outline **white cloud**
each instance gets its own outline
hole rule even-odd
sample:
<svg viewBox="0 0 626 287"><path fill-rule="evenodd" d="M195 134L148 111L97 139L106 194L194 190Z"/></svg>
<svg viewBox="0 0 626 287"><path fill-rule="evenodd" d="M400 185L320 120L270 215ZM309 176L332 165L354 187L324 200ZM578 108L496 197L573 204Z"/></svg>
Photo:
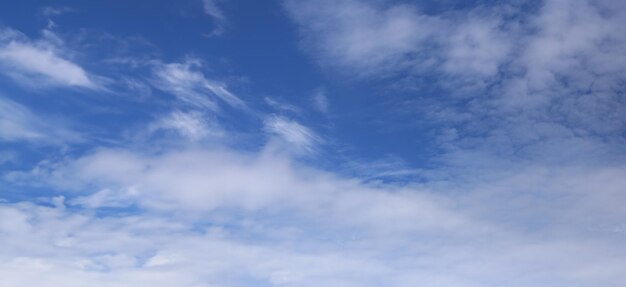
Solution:
<svg viewBox="0 0 626 287"><path fill-rule="evenodd" d="M264 99L267 104L271 107L277 110L285 112L290 112L296 114L300 114L301 112L299 108L291 104L279 101L273 98L269 97L265 97Z"/></svg>
<svg viewBox="0 0 626 287"><path fill-rule="evenodd" d="M225 25L227 24L227 20L222 10L219 6L219 0L202 0L203 8L204 8L204 12L212 18L214 23L214 29L210 35L211 36L217 36L221 35L224 31Z"/></svg>
<svg viewBox="0 0 626 287"><path fill-rule="evenodd" d="M605 226L620 226L625 213L620 204L623 200L624 169L620 167L602 169L558 169L535 166L494 180L481 174L470 181L412 187L379 184L370 185L311 168L272 153L249 154L228 150L185 150L152 155L125 150L103 150L54 168L49 176L80 183L78 200L67 200L70 208L37 206L31 203L0 204L0 239L5 245L0 254L0 272L7 286L39 286L43 284L104 286L131 285L136 283L166 286L181 284L192 286L264 284L290 286L373 286L388 284L395 286L472 286L497 285L506 282L512 286L568 286L576 284L618 287L623 282L626 254L621 247L621 236ZM141 212L96 215L90 209L122 207L126 204L139 204ZM99 190L87 199L79 194L92 188ZM32 270L38 270L38 281L30 281Z"/></svg>
<svg viewBox="0 0 626 287"><path fill-rule="evenodd" d="M175 111L170 114L162 118L148 127L149 132L154 132L158 130L172 131L185 138L187 138L193 141L197 141L211 137L214 138L224 136L224 132L215 121L210 119L207 115L197 111L185 112L179 111Z"/></svg>
<svg viewBox="0 0 626 287"><path fill-rule="evenodd" d="M286 9L299 26L305 50L323 65L345 73L371 79L393 74L403 79L395 85L421 91L421 76L436 79L426 84L441 89L441 97L424 100L420 97L412 99L425 107L397 107L420 121L434 121L442 131L454 129L458 132L455 139L440 142L443 147L452 144L456 148L442 161L470 166L479 161L467 161L477 154L507 162L531 160L556 163L570 162L582 158L611 158L623 151L621 135L626 128L623 88L626 72L626 58L621 51L626 50L626 36L618 30L626 24L626 7L611 1L569 1L549 0L536 7L536 14L520 3L483 5L446 13L422 13L417 7L374 1L342 1L336 2L286 1Z"/></svg>
<svg viewBox="0 0 626 287"><path fill-rule="evenodd" d="M474 100L474 105L463 110L472 112L466 126L472 126L474 136L468 137L463 133L458 142L462 146L476 148L485 152L491 151L502 157L564 164L584 161L621 161L623 141L621 135L626 127L624 97L618 90L626 78L626 57L620 51L626 49L626 36L618 32L618 27L625 25L626 9L607 1L546 1L537 14L529 17L527 30L535 31L531 33L514 33L519 48L507 71L501 76L501 83L492 90L483 91L485 96ZM485 132L476 137L477 129Z"/></svg>
<svg viewBox="0 0 626 287"><path fill-rule="evenodd" d="M42 144L55 144L76 141L80 140L80 136L64 127L60 124L48 119L43 118L37 115L24 106L8 99L0 97L0 140L5 141L27 141Z"/></svg>
<svg viewBox="0 0 626 287"><path fill-rule="evenodd" d="M153 71L156 77L154 82L157 88L172 93L180 99L194 106L204 108L217 109L217 105L211 97L214 96L230 105L234 107L241 108L245 106L243 101L226 89L225 84L207 79L197 68L201 66L200 62L195 60L189 60L183 63L155 64Z"/></svg>
<svg viewBox="0 0 626 287"><path fill-rule="evenodd" d="M444 50L442 71L455 75L487 77L496 75L501 65L508 59L512 44L506 33L498 28L504 24L497 19L484 18L483 15L471 16L457 24L447 36L443 44Z"/></svg>
<svg viewBox="0 0 626 287"><path fill-rule="evenodd" d="M130 187L125 190L118 191L114 191L109 189L103 189L94 193L84 196L77 197L70 201L70 204L92 209L102 208L106 208L127 207L132 205L135 199L136 193L132 187Z"/></svg>
<svg viewBox="0 0 626 287"><path fill-rule="evenodd" d="M455 13L440 15L422 13L415 5L386 3L379 1L361 1L343 0L341 1L286 1L287 10L296 23L300 25L304 49L323 65L353 75L371 77L436 73L443 73L455 76L472 76L476 78L487 78L496 75L501 65L508 61L512 43L500 20L500 11L489 13L476 12L467 14Z"/></svg>
<svg viewBox="0 0 626 287"><path fill-rule="evenodd" d="M268 151L257 154L245 154L226 149L190 149L154 155L137 153L130 150L103 149L93 154L63 163L43 165L21 177L26 185L42 179L51 187L81 191L86 187L100 187L98 192L69 202L91 207L114 206L123 201L127 206L135 204L154 211L172 210L202 214L208 212L233 211L254 214L271 210L281 213L289 213L316 221L323 225L334 223L330 218L322 218L320 212L344 219L339 224L389 232L402 232L425 229L454 229L469 220L441 206L434 194L399 189L390 194L386 189L366 186L357 181L338 178L331 174L298 166L287 157ZM393 226L386 226L389 220L396 222Z"/></svg>
<svg viewBox="0 0 626 287"><path fill-rule="evenodd" d="M35 120L35 116L23 106L5 99L0 99L0 126L2 127L0 130L0 136L4 140L36 140L45 138L45 136L42 132L40 127L41 123L37 120Z"/></svg>
<svg viewBox="0 0 626 287"><path fill-rule="evenodd" d="M305 49L322 57L316 57L321 60L322 64L333 67L346 68L353 72L365 75L375 75L381 73L394 72L404 66L408 54L419 52L421 43L429 38L435 29L439 29L437 20L420 14L409 5L399 5L386 8L380 8L369 2L347 1L286 1L288 11L292 17L301 27L303 32Z"/></svg>
<svg viewBox="0 0 626 287"><path fill-rule="evenodd" d="M8 163L16 161L17 157L14 153L7 151L3 151L1 152L0 153L0 166L6 163Z"/></svg>
<svg viewBox="0 0 626 287"><path fill-rule="evenodd" d="M329 103L328 98L325 93L321 90L314 94L313 99L314 107L319 111L325 114L329 112Z"/></svg>
<svg viewBox="0 0 626 287"><path fill-rule="evenodd" d="M70 7L64 6L56 7L50 6L46 6L42 8L41 7L41 11L44 16L50 17L57 16L74 11L75 10Z"/></svg>
<svg viewBox="0 0 626 287"><path fill-rule="evenodd" d="M4 29L0 31L0 66L3 72L24 84L31 86L52 85L69 86L89 88L97 88L98 85L92 80L90 75L80 66L63 57L59 51L63 47L58 47L57 43L50 40L52 38L44 38L38 41L31 41L18 32L8 29Z"/></svg>
<svg viewBox="0 0 626 287"><path fill-rule="evenodd" d="M264 122L264 127L267 132L274 136L278 137L283 143L285 148L297 151L305 151L310 152L314 150L316 144L320 143L320 138L310 129L295 121L279 116L275 115L267 118Z"/></svg>

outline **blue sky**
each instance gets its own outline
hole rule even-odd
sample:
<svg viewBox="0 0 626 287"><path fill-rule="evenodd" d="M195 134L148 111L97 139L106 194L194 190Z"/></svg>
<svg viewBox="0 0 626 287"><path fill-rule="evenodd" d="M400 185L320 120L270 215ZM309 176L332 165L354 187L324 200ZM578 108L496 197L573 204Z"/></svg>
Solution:
<svg viewBox="0 0 626 287"><path fill-rule="evenodd" d="M262 1L189 0L181 1L29 1L0 3L0 243L0 274L4 286L503 286L621 286L626 278L626 212L623 206L626 202L626 32L626 4L610 0L480 1L294 0Z"/></svg>

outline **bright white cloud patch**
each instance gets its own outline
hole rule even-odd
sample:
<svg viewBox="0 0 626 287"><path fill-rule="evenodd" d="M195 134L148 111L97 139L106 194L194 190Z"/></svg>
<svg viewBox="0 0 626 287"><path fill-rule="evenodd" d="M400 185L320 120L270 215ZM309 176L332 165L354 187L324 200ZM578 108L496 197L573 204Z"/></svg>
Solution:
<svg viewBox="0 0 626 287"><path fill-rule="evenodd" d="M41 81L52 85L71 86L89 88L93 88L97 87L85 70L78 65L66 59L58 53L58 48L55 44L44 39L37 42L30 41L18 32L5 29L0 31L0 67L4 73L9 75L29 86L41 86Z"/></svg>

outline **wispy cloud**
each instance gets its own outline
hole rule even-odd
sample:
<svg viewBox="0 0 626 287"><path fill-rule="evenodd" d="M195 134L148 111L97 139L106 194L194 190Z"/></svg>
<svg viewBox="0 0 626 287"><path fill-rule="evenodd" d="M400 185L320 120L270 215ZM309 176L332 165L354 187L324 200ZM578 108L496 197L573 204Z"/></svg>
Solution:
<svg viewBox="0 0 626 287"><path fill-rule="evenodd" d="M61 124L56 124L52 121L41 117L22 105L8 99L0 97L0 140L5 141L25 141L40 144L55 144L76 141L80 139L77 133L71 131L65 128Z"/></svg>
<svg viewBox="0 0 626 287"><path fill-rule="evenodd" d="M0 152L0 165L4 165L3 164L15 161L17 158L17 157L14 153L7 151L2 151L4 152Z"/></svg>
<svg viewBox="0 0 626 287"><path fill-rule="evenodd" d="M182 63L155 63L153 70L155 77L154 83L157 88L171 93L180 99L194 106L208 108L215 110L219 107L214 99L219 99L234 107L241 108L245 106L244 102L226 88L225 84L215 81L207 79L202 72L197 69L202 66L199 61L191 59Z"/></svg>
<svg viewBox="0 0 626 287"><path fill-rule="evenodd" d="M204 8L204 12L212 18L214 23L214 28L210 35L211 36L220 36L224 31L225 27L227 24L227 19L224 14L223 10L219 6L220 0L202 0L203 8Z"/></svg>
<svg viewBox="0 0 626 287"><path fill-rule="evenodd" d="M303 151L310 152L315 150L316 145L320 143L320 138L310 129L295 121L279 116L275 115L267 118L264 122L265 131L271 135L277 137L283 143L285 148L297 151Z"/></svg>
<svg viewBox="0 0 626 287"><path fill-rule="evenodd" d="M0 31L0 67L4 73L12 77L21 83L30 86L40 86L44 85L79 87L94 89L98 87L89 74L82 67L62 56L63 47L59 47L57 42L52 41L48 38L43 38L37 41L32 41L22 34L14 30L6 29Z"/></svg>
<svg viewBox="0 0 626 287"><path fill-rule="evenodd" d="M41 7L41 12L44 16L48 17L52 17L75 11L71 7L65 6L46 6L42 8Z"/></svg>
<svg viewBox="0 0 626 287"><path fill-rule="evenodd" d="M278 100L271 97L265 97L264 99L266 104L273 108L279 111L286 112L294 113L297 114L301 113L301 112L300 108L288 103L282 102Z"/></svg>
<svg viewBox="0 0 626 287"><path fill-rule="evenodd" d="M175 111L170 114L161 118L147 128L151 132L162 131L173 132L183 137L193 141L197 141L209 138L218 138L224 136L224 131L215 121L210 119L210 117L198 111L183 112L181 111Z"/></svg>
<svg viewBox="0 0 626 287"><path fill-rule="evenodd" d="M315 109L325 114L329 113L329 102L328 98L323 90L319 90L314 94L313 98L312 98Z"/></svg>

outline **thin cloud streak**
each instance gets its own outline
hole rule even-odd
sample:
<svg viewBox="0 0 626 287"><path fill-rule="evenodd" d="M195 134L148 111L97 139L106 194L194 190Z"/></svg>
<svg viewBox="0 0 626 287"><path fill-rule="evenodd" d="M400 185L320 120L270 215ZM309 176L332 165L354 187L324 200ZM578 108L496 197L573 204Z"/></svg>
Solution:
<svg viewBox="0 0 626 287"><path fill-rule="evenodd" d="M60 144L72 142L78 142L82 140L79 133L72 131L61 124L36 114L31 110L20 104L0 96L0 140L10 142L29 142L37 144Z"/></svg>
<svg viewBox="0 0 626 287"><path fill-rule="evenodd" d="M198 108L208 108L213 110L217 110L218 106L214 99L215 98L219 99L236 108L245 108L244 102L232 93L228 91L223 83L207 79L197 68L202 67L200 62L193 60L189 60L182 63L169 63L165 64L159 63L155 64L153 70L155 77L154 84L157 88L173 94L181 100L186 102Z"/></svg>

